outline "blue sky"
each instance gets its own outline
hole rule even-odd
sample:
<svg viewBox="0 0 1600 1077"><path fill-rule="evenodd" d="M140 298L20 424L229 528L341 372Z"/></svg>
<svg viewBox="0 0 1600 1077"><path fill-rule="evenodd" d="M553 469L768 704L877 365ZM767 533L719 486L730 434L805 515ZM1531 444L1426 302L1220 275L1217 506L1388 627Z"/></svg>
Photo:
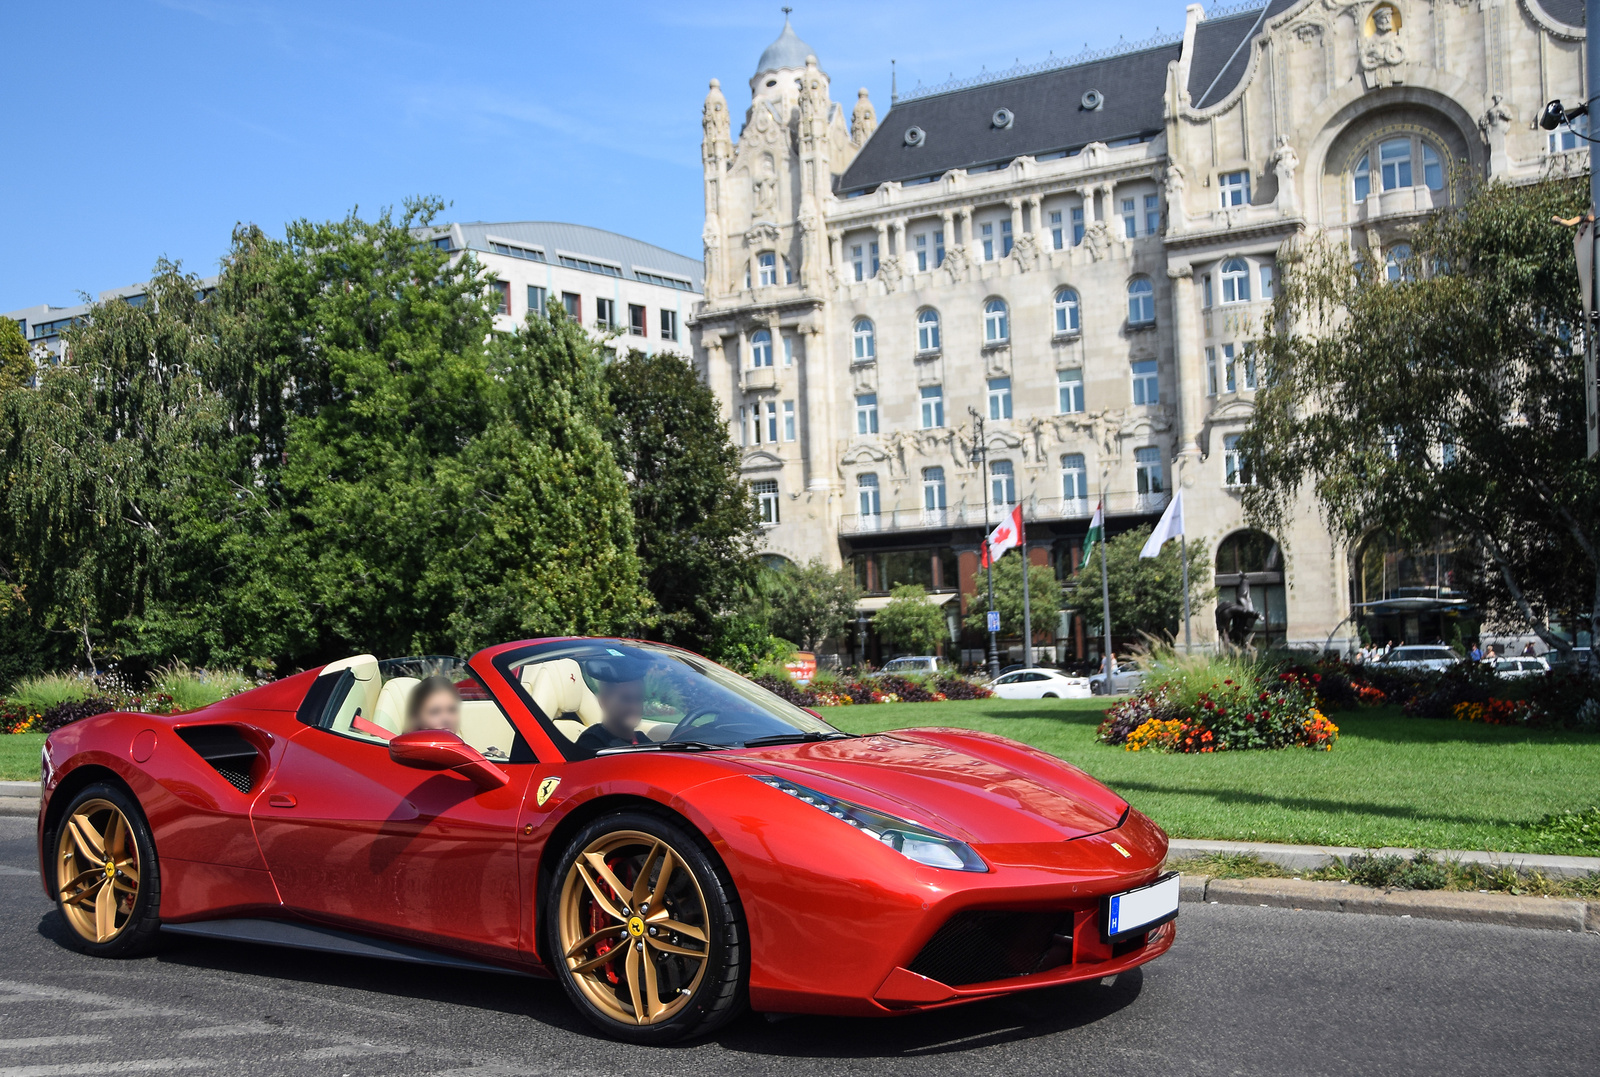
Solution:
<svg viewBox="0 0 1600 1077"><path fill-rule="evenodd" d="M608 228L698 257L702 214L699 111L709 77L720 77L737 119L749 101L747 83L760 52L781 29L780 3L416 3L408 2L232 3L219 0L124 0L107 4L9 3L0 15L0 95L12 148L0 187L6 229L0 232L0 311L43 302L58 304L144 279L157 257L174 258L201 275L213 272L235 222L249 221L277 233L288 220L372 213L414 194L436 194L451 203L448 219L559 219ZM848 112L857 87L867 85L881 117L889 105L890 59L898 61L902 87L996 69L1182 29L1183 0L922 2L791 0L797 32L813 46Z"/></svg>

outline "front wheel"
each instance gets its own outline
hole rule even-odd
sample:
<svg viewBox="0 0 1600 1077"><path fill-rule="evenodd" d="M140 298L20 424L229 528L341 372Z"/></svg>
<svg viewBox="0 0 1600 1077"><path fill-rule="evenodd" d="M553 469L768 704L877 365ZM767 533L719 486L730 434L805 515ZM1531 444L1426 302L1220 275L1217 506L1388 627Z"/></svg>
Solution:
<svg viewBox="0 0 1600 1077"><path fill-rule="evenodd" d="M1041 698L1046 699L1055 699L1059 698L1056 693L1050 692L1045 692Z"/></svg>
<svg viewBox="0 0 1600 1077"><path fill-rule="evenodd" d="M748 954L744 921L734 888L724 869L708 853L698 835L671 820L646 811L626 811L596 819L577 834L559 862L546 913L553 944L549 962L570 998L596 1026L616 1038L657 1045L709 1032L735 1017L745 1004Z"/></svg>
<svg viewBox="0 0 1600 1077"><path fill-rule="evenodd" d="M71 943L82 952L105 957L133 956L153 948L159 929L160 874L151 833L136 802L122 787L108 783L96 783L78 793L61 818L54 835L54 888L60 913L71 930Z"/></svg>

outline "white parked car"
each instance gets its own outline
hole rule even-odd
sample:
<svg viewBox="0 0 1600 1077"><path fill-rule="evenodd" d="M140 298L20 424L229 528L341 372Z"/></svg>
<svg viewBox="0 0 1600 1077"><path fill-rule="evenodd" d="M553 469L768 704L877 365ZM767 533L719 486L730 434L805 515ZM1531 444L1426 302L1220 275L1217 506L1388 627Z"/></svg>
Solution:
<svg viewBox="0 0 1600 1077"><path fill-rule="evenodd" d="M1448 647L1437 645L1405 645L1394 648L1379 661L1382 666L1393 669L1421 669L1435 671L1443 671L1459 662L1461 658Z"/></svg>
<svg viewBox="0 0 1600 1077"><path fill-rule="evenodd" d="M1087 698L1091 695L1090 683L1086 677L1073 676L1056 669L1037 667L1011 671L1002 675L990 686L995 696L1007 699Z"/></svg>
<svg viewBox="0 0 1600 1077"><path fill-rule="evenodd" d="M890 660L877 672L881 674L912 675L929 675L941 672L940 659L935 656L902 656Z"/></svg>
<svg viewBox="0 0 1600 1077"><path fill-rule="evenodd" d="M1115 669L1109 690L1104 672L1098 672L1088 678L1091 691L1093 695L1111 695L1129 693L1139 689L1143 685L1145 674L1133 660L1119 662Z"/></svg>
<svg viewBox="0 0 1600 1077"><path fill-rule="evenodd" d="M1516 679L1542 675L1548 672L1550 667L1546 659L1538 656L1518 656L1493 660L1493 668L1498 676L1508 679Z"/></svg>

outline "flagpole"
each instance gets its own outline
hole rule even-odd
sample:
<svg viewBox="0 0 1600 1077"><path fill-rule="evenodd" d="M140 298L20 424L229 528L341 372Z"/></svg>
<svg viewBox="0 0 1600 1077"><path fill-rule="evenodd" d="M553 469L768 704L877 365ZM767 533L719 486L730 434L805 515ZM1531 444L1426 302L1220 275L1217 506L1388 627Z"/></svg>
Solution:
<svg viewBox="0 0 1600 1077"><path fill-rule="evenodd" d="M1101 540L1100 545L1102 577L1103 605L1104 653L1103 659L1106 676L1105 690L1107 695L1114 694L1114 668L1107 560L1107 550L1108 532L1105 516L1105 472L1102 476L1100 505L1101 515Z"/></svg>
<svg viewBox="0 0 1600 1077"><path fill-rule="evenodd" d="M1031 611L1029 589L1029 562L1025 527L1019 505L1018 517L1020 545L1022 558L1024 618L1024 652L1023 661L1025 666L1030 668L1034 665L1031 623Z"/></svg>
<svg viewBox="0 0 1600 1077"><path fill-rule="evenodd" d="M969 414L973 417L976 437L973 455L980 463L980 484L983 494L983 535L980 556L986 565L988 601L987 605L986 622L991 626L994 621L993 614L995 610L993 580L993 559L989 555L987 534L989 529L988 514L989 510L988 487L989 478L986 467L985 421L982 415L974 409L969 407ZM988 664L991 679L998 679L1000 669L997 645L997 631L991 627L988 631Z"/></svg>
<svg viewBox="0 0 1600 1077"><path fill-rule="evenodd" d="M1185 654L1191 653L1190 599L1189 573L1186 549L1186 536L1180 533L1180 557L1182 564L1183 607Z"/></svg>

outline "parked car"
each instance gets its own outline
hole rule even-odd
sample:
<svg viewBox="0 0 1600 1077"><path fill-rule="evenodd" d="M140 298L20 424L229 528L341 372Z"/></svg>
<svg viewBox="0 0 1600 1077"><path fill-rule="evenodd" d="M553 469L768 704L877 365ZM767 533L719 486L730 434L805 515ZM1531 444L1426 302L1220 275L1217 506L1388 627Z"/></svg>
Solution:
<svg viewBox="0 0 1600 1077"><path fill-rule="evenodd" d="M876 674L914 675L935 674L941 671L941 660L936 656L902 656L889 660Z"/></svg>
<svg viewBox="0 0 1600 1077"><path fill-rule="evenodd" d="M1118 663L1114 670L1111 683L1108 688L1106 675L1102 672L1095 674L1088 679L1091 693L1097 695L1124 694L1142 687L1146 675L1133 659Z"/></svg>
<svg viewBox="0 0 1600 1077"><path fill-rule="evenodd" d="M1516 679L1541 675L1549 671L1549 664L1543 657L1523 656L1521 657L1501 658L1493 661L1493 669L1499 677L1510 679Z"/></svg>
<svg viewBox="0 0 1600 1077"><path fill-rule="evenodd" d="M1569 652L1565 653L1552 649L1544 655L1550 666L1571 672L1588 672L1592 674L1600 673L1600 662L1595 659L1592 648L1588 647L1575 647Z"/></svg>
<svg viewBox="0 0 1600 1077"><path fill-rule="evenodd" d="M1405 645L1394 648L1379 661L1382 666L1392 669L1418 669L1434 671L1442 671L1462 660L1455 652L1446 646L1436 645Z"/></svg>
<svg viewBox="0 0 1600 1077"><path fill-rule="evenodd" d="M1057 669L1036 667L1025 668L1002 674L991 686L994 696L1008 699L1088 698L1091 694L1088 678L1069 675Z"/></svg>

